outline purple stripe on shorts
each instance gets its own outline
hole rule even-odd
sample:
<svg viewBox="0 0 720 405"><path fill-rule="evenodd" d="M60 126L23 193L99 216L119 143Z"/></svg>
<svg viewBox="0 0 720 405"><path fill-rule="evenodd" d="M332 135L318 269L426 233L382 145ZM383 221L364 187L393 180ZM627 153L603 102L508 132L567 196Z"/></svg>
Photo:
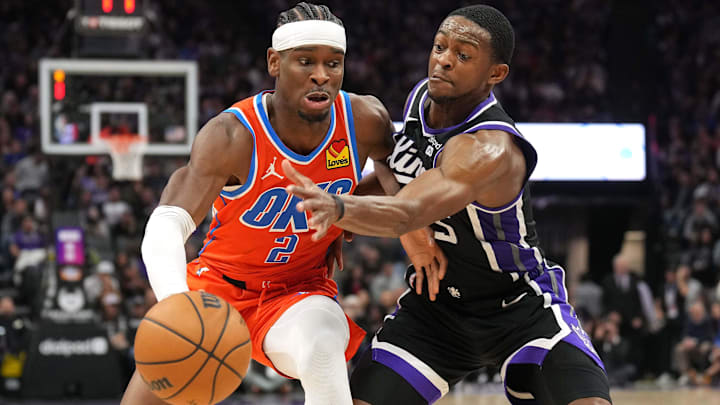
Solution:
<svg viewBox="0 0 720 405"><path fill-rule="evenodd" d="M390 368L401 376L430 404L440 399L442 393L434 384L415 368L403 359L392 353L383 349L372 348L372 359Z"/></svg>
<svg viewBox="0 0 720 405"><path fill-rule="evenodd" d="M547 349L531 346L527 346L523 348L512 357L508 364L531 364L542 365L542 363L549 352Z"/></svg>
<svg viewBox="0 0 720 405"><path fill-rule="evenodd" d="M538 267L538 262L535 256L535 252L530 248L525 248L519 247L519 256L520 260L529 272L530 271L534 270Z"/></svg>
<svg viewBox="0 0 720 405"><path fill-rule="evenodd" d="M576 347L593 359L598 366L605 370L604 364L597 354L591 342L589 337L581 327L577 318L571 315L571 311L572 307L568 304L560 304L561 311L561 315L564 321L569 325L571 330L569 335L562 339L564 341Z"/></svg>

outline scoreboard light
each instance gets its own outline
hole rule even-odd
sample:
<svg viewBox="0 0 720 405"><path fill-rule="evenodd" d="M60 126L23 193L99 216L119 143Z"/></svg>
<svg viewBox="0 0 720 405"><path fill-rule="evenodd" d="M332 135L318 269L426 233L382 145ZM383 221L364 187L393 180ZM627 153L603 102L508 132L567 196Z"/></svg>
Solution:
<svg viewBox="0 0 720 405"><path fill-rule="evenodd" d="M53 95L55 100L60 101L64 99L66 94L66 90L65 81L66 75L63 70L54 70L53 75L54 82Z"/></svg>
<svg viewBox="0 0 720 405"><path fill-rule="evenodd" d="M125 11L127 14L131 14L134 13L136 4L135 0L124 0L124 7Z"/></svg>
<svg viewBox="0 0 720 405"><path fill-rule="evenodd" d="M76 0L76 9L79 11L75 22L76 32L86 35L109 35L120 36L132 34L141 34L147 25L147 21L144 13L146 0Z"/></svg>

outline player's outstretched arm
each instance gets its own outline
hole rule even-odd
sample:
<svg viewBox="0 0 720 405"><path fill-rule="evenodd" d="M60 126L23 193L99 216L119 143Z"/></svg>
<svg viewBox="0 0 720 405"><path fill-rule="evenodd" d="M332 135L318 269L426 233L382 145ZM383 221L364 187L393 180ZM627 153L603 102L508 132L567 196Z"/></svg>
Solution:
<svg viewBox="0 0 720 405"><path fill-rule="evenodd" d="M478 131L477 133L459 135L448 141L440 158L439 166L424 173L408 184L393 197L357 196L341 196L340 201L317 188L311 181L293 169L289 162L283 162L284 171L296 185L287 187L289 192L304 199L296 208L313 213L308 225L317 230L315 237L320 238L332 224L359 234L396 237L456 213L475 200L485 206L500 206L509 202L518 194L524 183L525 167L524 156L510 134L500 131Z"/></svg>
<svg viewBox="0 0 720 405"><path fill-rule="evenodd" d="M199 132L194 142L189 163L173 173L161 196L159 205L148 220L141 250L148 273L149 281L159 301L170 295L188 290L186 278L186 261L184 245L187 239L207 214L214 200L232 175L242 180L246 178L252 151L252 137L237 119L229 114L220 114L208 122Z"/></svg>

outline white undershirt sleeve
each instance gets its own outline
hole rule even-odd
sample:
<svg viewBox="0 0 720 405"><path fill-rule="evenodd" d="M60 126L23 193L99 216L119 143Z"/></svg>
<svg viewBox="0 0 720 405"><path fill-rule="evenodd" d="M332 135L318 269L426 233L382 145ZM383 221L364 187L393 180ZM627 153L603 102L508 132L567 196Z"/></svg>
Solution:
<svg viewBox="0 0 720 405"><path fill-rule="evenodd" d="M148 220L141 248L142 255L147 271L150 284L156 296L159 301L171 295L189 290L186 277L186 257L184 245L189 236L193 233L197 226L188 212L184 209L176 206L162 205L155 209Z"/></svg>

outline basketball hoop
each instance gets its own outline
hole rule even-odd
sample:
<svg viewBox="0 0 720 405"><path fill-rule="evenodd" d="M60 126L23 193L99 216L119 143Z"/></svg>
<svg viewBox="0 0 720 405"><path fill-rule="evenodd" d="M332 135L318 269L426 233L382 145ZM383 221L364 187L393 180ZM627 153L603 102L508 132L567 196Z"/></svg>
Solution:
<svg viewBox="0 0 720 405"><path fill-rule="evenodd" d="M136 134L100 134L100 142L109 150L113 165L112 175L115 180L128 180L133 181L142 179L142 166L143 156L148 144L147 137Z"/></svg>

